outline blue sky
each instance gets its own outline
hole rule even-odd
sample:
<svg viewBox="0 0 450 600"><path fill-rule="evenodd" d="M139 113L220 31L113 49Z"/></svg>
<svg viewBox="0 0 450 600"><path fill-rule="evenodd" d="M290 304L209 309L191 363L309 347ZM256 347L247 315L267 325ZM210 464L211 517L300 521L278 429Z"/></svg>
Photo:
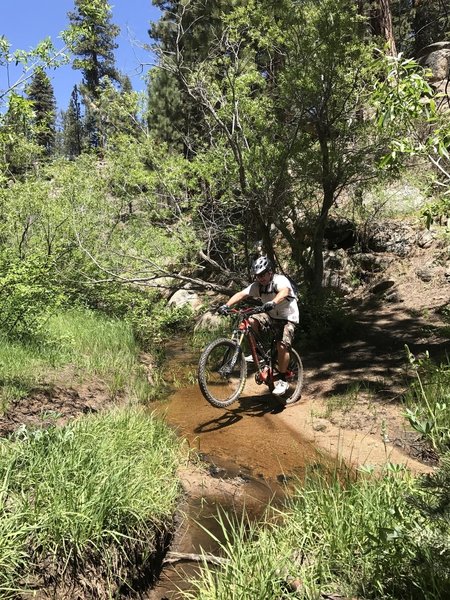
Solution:
<svg viewBox="0 0 450 600"><path fill-rule="evenodd" d="M30 49L43 39L50 37L57 48L63 48L63 43L59 36L60 32L68 26L67 12L74 10L74 0L0 0L1 11L0 28L0 36L4 35L12 45L12 49ZM145 87L139 63L152 63L152 56L140 46L150 42L147 32L151 21L158 20L159 12L152 4L151 0L109 0L112 7L112 22L121 28L120 36L116 40L119 46L115 53L117 68L130 77L135 90L141 90ZM68 105L73 86L81 82L81 72L73 69L69 66L47 72L52 81L59 110L65 110ZM5 89L7 81L6 66L0 65L0 89ZM18 74L11 65L9 72L9 79L11 83L17 80Z"/></svg>

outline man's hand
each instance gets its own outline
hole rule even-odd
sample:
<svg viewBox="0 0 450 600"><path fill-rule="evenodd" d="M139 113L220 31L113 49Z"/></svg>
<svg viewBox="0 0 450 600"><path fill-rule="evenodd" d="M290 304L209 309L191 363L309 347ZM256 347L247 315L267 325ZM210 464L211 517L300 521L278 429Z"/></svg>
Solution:
<svg viewBox="0 0 450 600"><path fill-rule="evenodd" d="M264 305L262 307L264 312L269 312L274 309L275 305L276 306L275 302L271 301L264 303Z"/></svg>
<svg viewBox="0 0 450 600"><path fill-rule="evenodd" d="M227 315L230 309L230 307L226 304L225 304L221 306L217 309L218 314L223 315Z"/></svg>

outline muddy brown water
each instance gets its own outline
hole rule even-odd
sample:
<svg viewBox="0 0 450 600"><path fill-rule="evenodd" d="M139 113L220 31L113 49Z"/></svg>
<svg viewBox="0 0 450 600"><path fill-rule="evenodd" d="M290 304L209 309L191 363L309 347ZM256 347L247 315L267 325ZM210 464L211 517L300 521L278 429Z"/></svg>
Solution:
<svg viewBox="0 0 450 600"><path fill-rule="evenodd" d="M199 355L182 339L167 345L167 359L164 377L173 390L166 402L155 403L152 407L198 453L208 467L210 475L217 478L218 484L187 495L186 503L180 510L182 517L173 549L180 553L198 553L202 550L219 555L219 541L224 537L216 518L219 510L239 518L244 512L249 520L262 519L268 505L281 505L289 491L289 483L303 477L306 466L322 460L314 447L285 426L279 418L281 407L264 386L258 386L250 369L242 397L225 410L213 407L203 398L196 381L196 372ZM179 564L165 568L157 585L146 598L150 600L177 600L183 596L179 590L190 589L189 578L195 575L197 567L195 561L184 561Z"/></svg>
<svg viewBox="0 0 450 600"><path fill-rule="evenodd" d="M250 367L246 384L241 398L226 409L220 409L213 407L205 400L200 391L196 379L196 374L199 352L194 352L185 341L176 341L167 347L168 362L165 369L167 381L173 385L174 389L167 402L157 405L156 410L198 452L218 469L230 473L271 481L302 474L306 465L317 459L317 449L281 422L278 415L283 409L278 402L269 392L265 385L259 386L254 382L254 373Z"/></svg>

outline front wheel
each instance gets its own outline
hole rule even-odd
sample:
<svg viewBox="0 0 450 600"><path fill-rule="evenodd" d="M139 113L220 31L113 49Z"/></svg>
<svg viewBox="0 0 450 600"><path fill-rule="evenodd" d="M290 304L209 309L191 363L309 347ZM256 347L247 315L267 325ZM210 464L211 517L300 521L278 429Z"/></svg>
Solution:
<svg viewBox="0 0 450 600"><path fill-rule="evenodd" d="M280 400L286 405L292 404L296 402L300 399L303 386L303 367L301 359L297 351L291 348L290 353L290 358L285 380L289 383L289 387L285 395L281 396Z"/></svg>
<svg viewBox="0 0 450 600"><path fill-rule="evenodd" d="M198 368L198 379L200 390L207 401L216 408L223 408L229 406L241 395L246 380L247 370L247 364L239 345L230 339L220 338L210 343L205 349L201 355Z"/></svg>

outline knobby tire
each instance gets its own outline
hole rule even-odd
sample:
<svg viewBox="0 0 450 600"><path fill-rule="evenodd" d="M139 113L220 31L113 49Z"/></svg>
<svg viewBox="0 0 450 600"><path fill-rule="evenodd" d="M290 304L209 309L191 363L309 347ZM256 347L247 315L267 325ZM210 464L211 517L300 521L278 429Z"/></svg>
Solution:
<svg viewBox="0 0 450 600"><path fill-rule="evenodd" d="M226 338L219 338L208 345L201 355L198 368L198 379L200 390L207 401L216 408L225 408L238 399L242 392L245 384L247 373L247 363L239 345L235 342Z"/></svg>
<svg viewBox="0 0 450 600"><path fill-rule="evenodd" d="M291 348L290 353L290 358L288 367L288 371L292 374L289 381L290 385L290 388L286 396L281 396L280 399L285 405L289 405L298 401L301 397L303 385L303 365L300 357L298 353L295 349Z"/></svg>

